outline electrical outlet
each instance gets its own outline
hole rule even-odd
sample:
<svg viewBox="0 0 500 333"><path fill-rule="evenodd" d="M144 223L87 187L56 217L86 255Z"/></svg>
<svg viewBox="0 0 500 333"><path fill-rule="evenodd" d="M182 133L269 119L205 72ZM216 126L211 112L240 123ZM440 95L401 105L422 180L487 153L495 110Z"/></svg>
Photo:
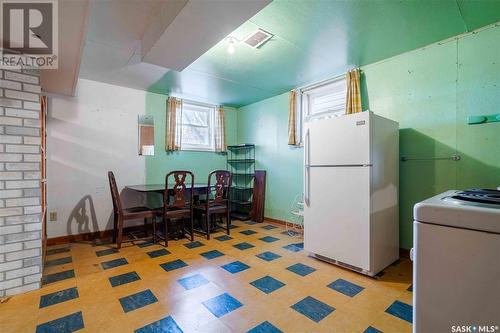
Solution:
<svg viewBox="0 0 500 333"><path fill-rule="evenodd" d="M57 221L57 212L53 211L55 212L50 212L49 215L49 220L52 221Z"/></svg>

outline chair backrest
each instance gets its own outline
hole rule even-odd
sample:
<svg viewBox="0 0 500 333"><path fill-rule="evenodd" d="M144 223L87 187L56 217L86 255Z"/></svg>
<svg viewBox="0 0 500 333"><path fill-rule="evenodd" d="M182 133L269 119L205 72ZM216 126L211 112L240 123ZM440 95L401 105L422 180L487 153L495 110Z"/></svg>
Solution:
<svg viewBox="0 0 500 333"><path fill-rule="evenodd" d="M114 212L116 214L121 214L122 212L122 208L120 196L114 175L112 171L108 171L108 176L110 187L112 199Z"/></svg>
<svg viewBox="0 0 500 333"><path fill-rule="evenodd" d="M180 208L188 206L192 208L193 202L194 175L192 172L184 170L178 170L170 172L166 175L165 179L164 206L165 211L170 208ZM171 178L174 182L169 185L169 181ZM172 196L172 202L169 201Z"/></svg>
<svg viewBox="0 0 500 333"><path fill-rule="evenodd" d="M207 188L207 205L216 204L223 204L228 205L230 192L229 190L232 184L232 175L230 171L224 170L215 170L210 173L208 177Z"/></svg>

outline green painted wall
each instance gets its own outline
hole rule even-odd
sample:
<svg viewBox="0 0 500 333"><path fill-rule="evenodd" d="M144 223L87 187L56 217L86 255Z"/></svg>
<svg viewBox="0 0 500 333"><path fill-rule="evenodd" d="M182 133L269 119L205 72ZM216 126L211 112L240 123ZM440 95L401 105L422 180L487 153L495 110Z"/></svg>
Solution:
<svg viewBox="0 0 500 333"><path fill-rule="evenodd" d="M238 109L238 118L237 135L239 143L254 143L256 147L256 169L262 169L267 171L265 216L272 218L284 220L288 219L291 204L297 194L301 194L303 190L303 174L302 149L287 146L288 100L288 94L283 94Z"/></svg>
<svg viewBox="0 0 500 333"><path fill-rule="evenodd" d="M165 176L169 171L183 169L190 170L194 173L196 182L206 182L209 172L218 169L226 169L226 155L210 152L183 151L171 153L165 152L166 109L166 101L169 96L152 93L147 93L146 100L146 114L150 115L154 115L155 125L155 155L146 157L146 182L149 184L156 184L163 183ZM225 112L227 143L231 144L236 142L237 111L231 108L226 108Z"/></svg>
<svg viewBox="0 0 500 333"><path fill-rule="evenodd" d="M363 66L362 87L364 109L368 109L400 123L400 154L410 157L440 157L458 154L463 158L458 162L445 160L400 162L400 246L409 249L412 245L412 208L416 202L448 189L461 189L471 187L494 187L500 185L500 123L471 126L465 124L466 116L496 113L500 111L500 26L492 26L477 32L397 56L371 65ZM281 219L287 219L290 202L296 194L302 192L302 150L287 147L287 93L239 109L238 120L238 142L255 142L258 167L268 171L268 184L266 196L266 216Z"/></svg>

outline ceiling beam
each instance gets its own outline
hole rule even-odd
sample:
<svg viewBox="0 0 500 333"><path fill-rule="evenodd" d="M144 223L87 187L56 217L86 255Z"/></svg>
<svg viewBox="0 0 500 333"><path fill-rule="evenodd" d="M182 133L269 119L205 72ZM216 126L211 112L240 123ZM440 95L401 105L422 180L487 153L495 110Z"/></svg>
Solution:
<svg viewBox="0 0 500 333"><path fill-rule="evenodd" d="M142 61L174 70L181 71L188 66L216 44L271 2L271 0L242 0L238 1L228 0L214 0L210 1L190 0L178 0L173 2L176 9L180 9L174 18L172 12L163 11L159 16L164 18L159 21L155 20L142 39Z"/></svg>
<svg viewBox="0 0 500 333"><path fill-rule="evenodd" d="M41 71L41 86L43 92L61 94L74 96L78 79L80 66L84 45L86 38L88 22L90 2L89 0L75 0L71 1L59 1L58 6L59 41L58 60L58 69L46 69Z"/></svg>

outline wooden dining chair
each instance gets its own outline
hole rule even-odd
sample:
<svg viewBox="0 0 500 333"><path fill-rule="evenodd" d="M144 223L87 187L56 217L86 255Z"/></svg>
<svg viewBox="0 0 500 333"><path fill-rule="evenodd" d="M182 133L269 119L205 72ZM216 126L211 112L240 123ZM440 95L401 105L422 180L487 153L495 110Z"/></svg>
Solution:
<svg viewBox="0 0 500 333"><path fill-rule="evenodd" d="M187 236L192 241L194 240L193 229L193 210L194 176L193 172L182 170L177 170L167 174L165 178L165 190L163 200L163 209L161 213L164 225L164 231L163 235L154 235L154 242L157 236L164 239L165 247L168 247L169 230L168 226L172 220L180 219L182 223L181 227L183 236ZM186 227L186 219L189 219L190 226L188 231Z"/></svg>
<svg viewBox="0 0 500 333"><path fill-rule="evenodd" d="M120 196L114 175L112 171L108 171L108 175L113 205L114 224L113 237L113 243L116 243L118 249L120 249L122 242L127 242L148 239L147 230L147 219L152 218L153 236L155 233L155 225L154 221L155 217L155 212L147 207L139 207L123 208ZM131 220L137 220L140 219L144 219L144 227L145 237L139 238L135 232L130 233L130 239L123 241L123 233L124 221Z"/></svg>
<svg viewBox="0 0 500 333"><path fill-rule="evenodd" d="M226 231L229 236L230 232L230 189L232 182L232 173L226 170L216 170L209 173L205 199L195 206L195 210L203 216L205 230L200 230L201 233L205 234L208 241L210 238L210 234L212 229L222 228ZM214 220L211 219L217 216L225 216L226 222L225 226L219 224ZM213 228L212 227L212 221L213 223Z"/></svg>

